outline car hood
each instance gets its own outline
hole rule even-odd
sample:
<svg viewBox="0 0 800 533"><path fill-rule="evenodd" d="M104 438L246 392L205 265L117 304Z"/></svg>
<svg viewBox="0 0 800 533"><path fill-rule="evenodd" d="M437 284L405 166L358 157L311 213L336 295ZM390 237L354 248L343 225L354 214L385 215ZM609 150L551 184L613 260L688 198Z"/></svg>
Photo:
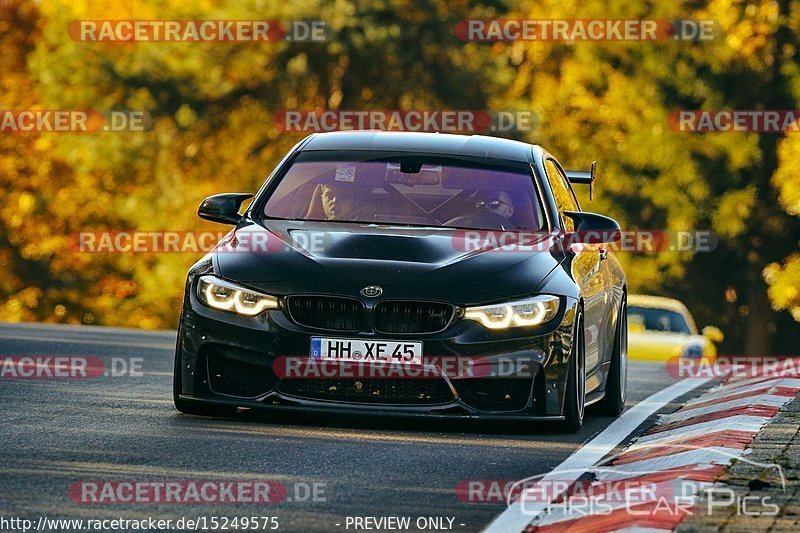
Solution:
<svg viewBox="0 0 800 533"><path fill-rule="evenodd" d="M478 250L464 242L464 230L326 222L269 220L262 222L244 221L214 252L215 270L225 278L276 294L301 293L339 294L356 296L364 286L377 285L384 289L383 298L424 298L466 304L531 294L550 272L559 265L560 256L550 235L539 235L535 252L503 249L501 245L486 246Z"/></svg>
<svg viewBox="0 0 800 533"><path fill-rule="evenodd" d="M698 344L706 348L707 340L704 336L677 333L645 331L629 331L628 340L628 349L630 357L635 358L667 358L681 355L686 346L690 344Z"/></svg>

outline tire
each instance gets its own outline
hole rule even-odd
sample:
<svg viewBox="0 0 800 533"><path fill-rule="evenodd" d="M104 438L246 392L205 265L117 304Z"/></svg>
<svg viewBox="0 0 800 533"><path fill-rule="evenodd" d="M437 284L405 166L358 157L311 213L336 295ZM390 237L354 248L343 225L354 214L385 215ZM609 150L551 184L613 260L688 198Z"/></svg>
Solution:
<svg viewBox="0 0 800 533"><path fill-rule="evenodd" d="M585 348L583 316L582 311L578 311L575 326L575 333L572 345L573 349L571 355L563 408L564 420L560 425L560 429L565 432L574 433L581 429L585 413Z"/></svg>
<svg viewBox="0 0 800 533"><path fill-rule="evenodd" d="M626 296L623 295L618 318L613 351L603 399L598 403L596 413L606 415L619 416L625 409L627 372L628 365L627 354L627 307Z"/></svg>
<svg viewBox="0 0 800 533"><path fill-rule="evenodd" d="M180 398L182 387L182 365L181 330L179 329L175 355L175 361L173 375L173 401L177 410L183 414L210 417L230 417L236 414L237 410L236 406L218 405L210 405L193 402Z"/></svg>

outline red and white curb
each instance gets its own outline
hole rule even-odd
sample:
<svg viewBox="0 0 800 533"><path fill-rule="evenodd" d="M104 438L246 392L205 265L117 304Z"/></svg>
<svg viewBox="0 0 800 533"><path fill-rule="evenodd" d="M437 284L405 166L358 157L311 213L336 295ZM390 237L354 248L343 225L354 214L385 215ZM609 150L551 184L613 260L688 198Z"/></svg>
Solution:
<svg viewBox="0 0 800 533"><path fill-rule="evenodd" d="M548 475L529 479L519 498L487 528L487 532L502 531L551 532L671 531L692 513L698 494L714 485L714 481L735 459L746 461L746 450L764 425L787 403L800 393L800 379L790 373L729 380L682 406L678 411L662 417L659 422L619 454L584 468L571 468L569 480L583 479L546 502L538 501L543 493L551 495L552 491L539 486L551 480L565 480L563 467L572 457ZM671 387L681 385L697 379L684 379ZM588 485L598 488L588 493L584 488ZM638 404L624 414L622 418L637 408ZM583 447L593 447L594 439Z"/></svg>

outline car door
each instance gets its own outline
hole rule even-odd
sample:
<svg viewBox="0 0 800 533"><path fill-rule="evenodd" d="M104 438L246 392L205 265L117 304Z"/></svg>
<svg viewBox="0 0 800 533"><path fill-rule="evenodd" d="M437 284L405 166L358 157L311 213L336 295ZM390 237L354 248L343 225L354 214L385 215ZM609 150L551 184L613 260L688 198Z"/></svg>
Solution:
<svg viewBox="0 0 800 533"><path fill-rule="evenodd" d="M604 252L601 245L576 243L567 247L566 253L571 259L571 268L573 279L579 284L584 302L585 348L587 383L586 389L587 393L599 387L602 383L600 368L603 362L604 346L604 334L606 323L608 296L606 281L607 277L602 258ZM564 215L564 211L581 211L580 207L562 168L554 159L548 157L545 161L545 169L561 219L562 227L567 232L575 231L572 219Z"/></svg>

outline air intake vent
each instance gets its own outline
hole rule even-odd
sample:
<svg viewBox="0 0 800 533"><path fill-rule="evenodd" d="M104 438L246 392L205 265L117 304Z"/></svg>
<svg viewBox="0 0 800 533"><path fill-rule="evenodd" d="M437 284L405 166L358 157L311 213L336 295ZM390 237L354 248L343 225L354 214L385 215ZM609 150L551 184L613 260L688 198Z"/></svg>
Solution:
<svg viewBox="0 0 800 533"><path fill-rule="evenodd" d="M450 322L454 312L453 306L447 304L432 302L408 301L386 301L378 304L374 310L374 322L375 330L386 333L433 333L445 329Z"/></svg>
<svg viewBox="0 0 800 533"><path fill-rule="evenodd" d="M364 324L364 304L357 300L346 298L319 296L289 296L287 300L287 308L291 319L299 325L315 328L342 331L360 331Z"/></svg>
<svg viewBox="0 0 800 533"><path fill-rule="evenodd" d="M453 395L446 383L441 379L436 378L414 379L385 379L381 378L356 380L352 379L284 379L280 385L280 391L285 394L304 398L359 403L382 404L443 404L453 401Z"/></svg>

